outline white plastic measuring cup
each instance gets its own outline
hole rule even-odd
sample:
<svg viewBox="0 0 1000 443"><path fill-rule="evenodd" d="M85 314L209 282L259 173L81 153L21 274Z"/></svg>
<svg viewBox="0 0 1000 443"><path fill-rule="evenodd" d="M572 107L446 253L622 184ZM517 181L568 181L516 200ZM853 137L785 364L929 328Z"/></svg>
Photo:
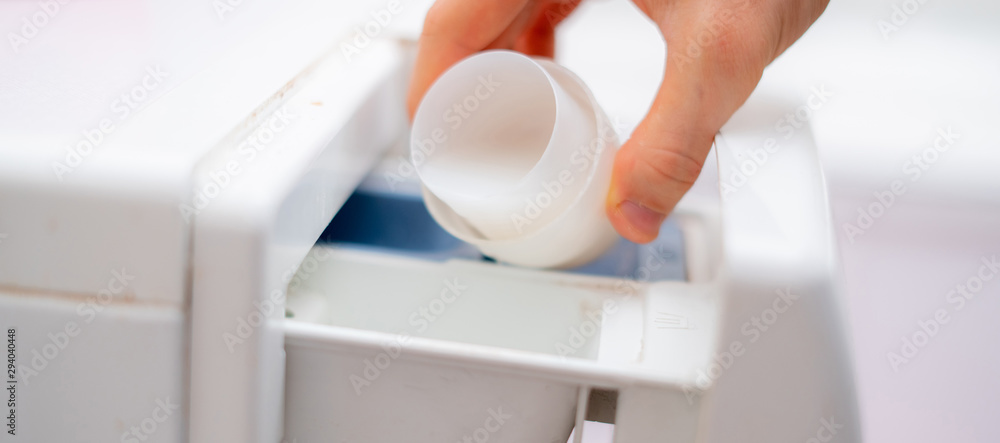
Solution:
<svg viewBox="0 0 1000 443"><path fill-rule="evenodd" d="M546 267L575 265L596 257L618 238L602 211L617 143L617 136L585 85L573 74L549 60L533 59L512 51L488 51L467 58L446 71L427 92L415 115L411 137L411 157L425 189L425 199L433 216L446 230L499 260L530 266Z"/></svg>

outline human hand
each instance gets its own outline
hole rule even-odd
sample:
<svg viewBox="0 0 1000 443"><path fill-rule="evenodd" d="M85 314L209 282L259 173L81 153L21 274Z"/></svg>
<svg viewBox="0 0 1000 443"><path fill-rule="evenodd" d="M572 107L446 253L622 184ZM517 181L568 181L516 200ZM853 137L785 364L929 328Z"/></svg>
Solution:
<svg viewBox="0 0 1000 443"><path fill-rule="evenodd" d="M637 243L648 243L657 237L660 225L699 175L716 133L749 96L759 81L765 67L803 34L825 9L829 0L633 0L636 4L659 28L666 42L667 50L664 79L648 113L616 155L611 185L606 202L606 212L613 226L624 237ZM512 49L529 55L551 57L554 53L555 27L581 0L437 0L426 17L408 99L411 118L426 91L443 72L463 58L485 49Z"/></svg>

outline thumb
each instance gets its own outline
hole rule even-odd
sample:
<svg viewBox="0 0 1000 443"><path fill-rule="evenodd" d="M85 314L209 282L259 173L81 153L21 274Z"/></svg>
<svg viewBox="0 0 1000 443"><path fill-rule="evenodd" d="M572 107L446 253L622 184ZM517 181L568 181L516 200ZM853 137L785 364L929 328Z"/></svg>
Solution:
<svg viewBox="0 0 1000 443"><path fill-rule="evenodd" d="M759 80L765 66L774 57L774 47L760 35L751 38L736 31L739 27L722 26L710 19L678 20L681 28L670 26L672 33L665 32L668 51L663 82L647 115L616 155L611 184L606 203L606 212L613 226L624 237L636 243L649 243L658 236L660 225L697 179L718 130L747 98Z"/></svg>

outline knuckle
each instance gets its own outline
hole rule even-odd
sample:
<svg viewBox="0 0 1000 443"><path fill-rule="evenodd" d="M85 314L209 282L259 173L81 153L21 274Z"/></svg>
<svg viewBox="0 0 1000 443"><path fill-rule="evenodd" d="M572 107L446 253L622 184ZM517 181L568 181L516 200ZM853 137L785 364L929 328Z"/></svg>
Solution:
<svg viewBox="0 0 1000 443"><path fill-rule="evenodd" d="M662 149L651 149L644 153L641 163L652 176L651 181L657 184L678 184L685 189L690 188L695 182L699 175L702 168L702 163L687 155L670 150Z"/></svg>

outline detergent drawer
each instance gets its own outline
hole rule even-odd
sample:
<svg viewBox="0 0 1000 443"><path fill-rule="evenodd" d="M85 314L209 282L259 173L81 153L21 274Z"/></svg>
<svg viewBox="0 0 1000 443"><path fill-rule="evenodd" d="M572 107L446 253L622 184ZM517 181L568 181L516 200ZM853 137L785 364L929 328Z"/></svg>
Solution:
<svg viewBox="0 0 1000 443"><path fill-rule="evenodd" d="M552 275L463 260L436 262L348 248L316 247L310 257L316 261L311 273L304 264L289 290L284 344L287 356L285 429L287 441L325 440L379 442L415 441L414 436L439 441L462 441L465 436L481 441L518 441L565 442L573 427L580 384L563 369L597 358L602 306L607 296L599 291L553 284Z"/></svg>
<svg viewBox="0 0 1000 443"><path fill-rule="evenodd" d="M825 189L811 136L804 130L745 186L737 189L720 180L717 170L698 179L706 199L692 199L694 188L675 212L675 226L660 237L682 239L678 254L650 254L624 243L586 268L544 271L508 267L434 232L434 222L420 219L420 197L362 184L338 213L289 284L283 329L286 356L285 436L288 441L328 440L373 442L438 441L564 442L587 421L613 422L615 443L762 441L795 441L812 434L818 417L857 415L848 357L840 328ZM741 119L774 120L751 109L715 139L718 170L731 172L767 140L769 125ZM678 280L656 274L673 260L684 263ZM845 441L857 441L852 431L845 430Z"/></svg>
<svg viewBox="0 0 1000 443"><path fill-rule="evenodd" d="M564 442L588 420L614 424L617 433L640 428L682 437L672 441L687 441L697 420L699 398L686 397L682 387L693 385L696 370L707 363L716 340L717 309L714 286L680 281L645 282L565 271L536 271L468 258L432 260L342 245L314 247L290 283L284 324L286 368L284 424L286 441L445 441ZM621 442L644 441L641 435Z"/></svg>
<svg viewBox="0 0 1000 443"><path fill-rule="evenodd" d="M705 300L703 287L687 282L690 266L685 250L694 230L675 217L665 224L659 241L641 246L623 240L597 260L577 268L553 271L524 269L499 263L445 232L433 221L415 187L385 188L378 166L339 210L289 283L284 327L286 360L285 441L327 440L368 442L453 441L566 442L572 430L586 419L615 423L614 397L620 388L643 380L644 370L653 385L669 384L669 376L686 373L681 358L641 352L644 336L664 319L647 318L646 306L695 299ZM648 339L669 356L673 347L696 359L708 352L712 328L682 331L675 345ZM383 163L391 167L398 162L390 151ZM691 347L702 346L706 352L686 352Z"/></svg>
<svg viewBox="0 0 1000 443"><path fill-rule="evenodd" d="M604 257L582 268L554 271L524 269L497 263L446 237L435 237L436 224L419 221L421 205L397 197L357 192L346 203L289 283L284 327L286 360L285 405L285 441L325 440L379 442L418 441L455 441L564 442L587 420L614 423L629 404L660 421L657 409L676 409L676 403L686 404L681 387L708 357L715 338L713 285L686 282L682 270L687 266L680 229L674 225L658 247L620 244ZM368 220L388 220L421 232L416 241L401 233L406 228L366 225L350 218L362 215ZM675 403L649 405L650 391ZM697 421L686 416L675 430ZM689 405L684 412L695 415L699 408ZM664 321L684 321L667 329ZM701 328L687 328L688 320ZM656 350L642 352L644 344ZM684 316L665 316L664 311Z"/></svg>

